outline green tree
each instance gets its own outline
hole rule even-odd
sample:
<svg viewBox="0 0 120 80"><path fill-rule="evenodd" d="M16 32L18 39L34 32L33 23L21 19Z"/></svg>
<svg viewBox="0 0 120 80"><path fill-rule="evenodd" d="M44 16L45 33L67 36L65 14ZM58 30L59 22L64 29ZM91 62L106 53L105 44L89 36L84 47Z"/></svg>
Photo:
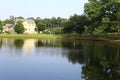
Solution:
<svg viewBox="0 0 120 80"><path fill-rule="evenodd" d="M16 19L24 19L24 17L20 16L16 17L14 18Z"/></svg>
<svg viewBox="0 0 120 80"><path fill-rule="evenodd" d="M95 28L96 28L101 25L101 16L102 14L101 3L98 2L100 1L94 0L89 0L89 2L84 5L84 12L87 14L89 22L88 23L88 30L89 28L88 33L92 34Z"/></svg>
<svg viewBox="0 0 120 80"><path fill-rule="evenodd" d="M62 32L60 31L63 27L65 23L67 20L67 19L59 17L55 18L57 17L47 18L42 19L39 17L38 16L35 20L38 30L39 31L37 32L42 31L46 29L49 30L55 31L54 30L58 29L58 32L56 30L55 33L60 33ZM46 32L47 31L45 31L45 32ZM55 32L53 32L53 33L54 33Z"/></svg>
<svg viewBox="0 0 120 80"><path fill-rule="evenodd" d="M66 23L65 23L63 31L66 33L79 33L80 34L84 32L84 27L87 23L87 16L85 15L80 15L74 14L74 15L70 17Z"/></svg>
<svg viewBox="0 0 120 80"><path fill-rule="evenodd" d="M46 25L44 23L40 22L39 21L36 25L38 30L38 32L42 31L46 29Z"/></svg>
<svg viewBox="0 0 120 80"><path fill-rule="evenodd" d="M92 34L95 30L96 33L96 31L101 33L104 32L104 33L109 32L114 32L110 29L113 27L116 27L114 28L118 29L118 25L120 24L116 23L114 25L114 22L116 22L120 21L120 0L88 0L88 4L87 2L84 6L84 11L87 15L89 20L89 26L88 24L89 30Z"/></svg>
<svg viewBox="0 0 120 80"><path fill-rule="evenodd" d="M24 32L24 30L25 30L23 25L22 22L18 21L15 26L14 28L15 32L17 32L19 34Z"/></svg>
<svg viewBox="0 0 120 80"><path fill-rule="evenodd" d="M0 33L2 33L3 28L2 25L3 27L1 20L0 23Z"/></svg>

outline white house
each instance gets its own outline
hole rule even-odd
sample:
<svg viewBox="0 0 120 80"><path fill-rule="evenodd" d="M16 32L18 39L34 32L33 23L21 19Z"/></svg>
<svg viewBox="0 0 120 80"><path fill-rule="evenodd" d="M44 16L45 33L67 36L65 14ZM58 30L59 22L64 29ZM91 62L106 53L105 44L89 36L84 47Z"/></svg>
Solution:
<svg viewBox="0 0 120 80"><path fill-rule="evenodd" d="M19 21L21 21L25 29L24 34L37 34L37 29L35 21L32 19L17 19L15 20L15 24Z"/></svg>
<svg viewBox="0 0 120 80"><path fill-rule="evenodd" d="M37 34L37 29L35 21L32 19L27 19L23 21L23 25L25 29L25 32L23 33L28 34Z"/></svg>
<svg viewBox="0 0 120 80"><path fill-rule="evenodd" d="M3 33L14 33L14 29L13 24L7 24L3 26Z"/></svg>
<svg viewBox="0 0 120 80"><path fill-rule="evenodd" d="M8 24L4 25L3 28L3 33L14 33L14 25L17 25L15 24L19 21L21 21L25 29L24 34L37 34L37 29L35 21L32 19L16 19L14 24Z"/></svg>

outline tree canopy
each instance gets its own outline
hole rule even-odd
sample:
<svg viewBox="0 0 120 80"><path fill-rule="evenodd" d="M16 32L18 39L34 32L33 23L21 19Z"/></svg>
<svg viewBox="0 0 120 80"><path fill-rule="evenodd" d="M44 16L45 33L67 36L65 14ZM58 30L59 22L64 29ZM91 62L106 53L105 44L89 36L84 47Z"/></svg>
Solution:
<svg viewBox="0 0 120 80"><path fill-rule="evenodd" d="M89 22L88 26L90 31L94 33L101 33L106 32L104 33L109 32L115 32L119 30L118 27L120 24L120 4L119 0L89 0L88 3L87 2L84 6L84 11L88 17L89 21Z"/></svg>
<svg viewBox="0 0 120 80"><path fill-rule="evenodd" d="M87 16L85 15L80 15L74 14L74 15L70 17L66 23L65 23L63 31L66 33L79 33L80 34L84 32L84 28L87 23Z"/></svg>
<svg viewBox="0 0 120 80"><path fill-rule="evenodd" d="M0 34L2 32L3 28L2 21L0 21Z"/></svg>
<svg viewBox="0 0 120 80"><path fill-rule="evenodd" d="M75 14L69 17L71 18L67 19L59 17L46 18L42 19L39 17L37 17L36 19L32 17L29 18L35 20L38 32L43 31L43 33L45 29L53 29L61 28L59 29L61 32L58 33L64 32L62 33L71 33L86 34L90 34L95 35L99 34L116 33L118 32L119 35L120 31L120 0L88 0L88 3L85 3L84 6L84 13L81 15ZM2 24L14 24L14 22L16 19L16 18L20 19L24 19L24 18L20 16L15 18L14 16L10 16L10 19L6 19ZM22 33L18 31L19 29L14 30L18 33ZM23 30L19 30L23 32L24 32L24 28ZM2 30L2 26L0 29ZM51 30L47 30L49 31ZM56 31L55 33L57 33ZM62 31L61 30L62 28Z"/></svg>
<svg viewBox="0 0 120 80"><path fill-rule="evenodd" d="M18 21L15 26L14 28L15 32L17 32L19 34L24 32L24 30L25 30L23 25L22 22Z"/></svg>

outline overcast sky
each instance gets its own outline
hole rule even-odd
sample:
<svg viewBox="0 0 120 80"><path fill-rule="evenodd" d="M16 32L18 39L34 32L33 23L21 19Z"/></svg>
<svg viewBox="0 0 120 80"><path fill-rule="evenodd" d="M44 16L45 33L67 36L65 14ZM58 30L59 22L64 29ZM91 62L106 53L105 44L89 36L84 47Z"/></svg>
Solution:
<svg viewBox="0 0 120 80"><path fill-rule="evenodd" d="M83 12L84 3L85 3L89 0L0 0L0 19L6 19L10 17L8 16L22 16L26 18L29 17L34 17L34 18L38 17L45 18L57 17L70 18L68 17L76 13L77 14L82 14Z"/></svg>

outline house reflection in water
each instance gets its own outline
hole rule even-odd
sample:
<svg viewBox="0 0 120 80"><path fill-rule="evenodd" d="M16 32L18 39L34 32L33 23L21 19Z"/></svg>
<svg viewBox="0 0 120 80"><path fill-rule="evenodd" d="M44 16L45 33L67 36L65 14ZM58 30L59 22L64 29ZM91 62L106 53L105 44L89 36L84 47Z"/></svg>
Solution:
<svg viewBox="0 0 120 80"><path fill-rule="evenodd" d="M3 37L2 42L3 45L11 48L11 46L14 46L14 39L10 39L4 38Z"/></svg>
<svg viewBox="0 0 120 80"><path fill-rule="evenodd" d="M7 52L7 54L16 55L22 56L25 55L32 55L30 54L34 53L35 47L35 43L39 40L35 39L14 39L10 38L12 39L5 38L3 40L2 38L0 45L1 43L1 49L3 52L3 54L5 50ZM7 49L4 50L5 47Z"/></svg>
<svg viewBox="0 0 120 80"><path fill-rule="evenodd" d="M11 39L4 38L2 39L1 40L1 44L0 42L1 46L0 48L1 52L1 53L6 54L10 54L15 53L14 41L15 40L11 38Z"/></svg>
<svg viewBox="0 0 120 80"><path fill-rule="evenodd" d="M35 47L35 43L39 40L35 39L25 39L24 42L22 50L24 52L21 54L26 55L32 55L30 54L34 53Z"/></svg>

